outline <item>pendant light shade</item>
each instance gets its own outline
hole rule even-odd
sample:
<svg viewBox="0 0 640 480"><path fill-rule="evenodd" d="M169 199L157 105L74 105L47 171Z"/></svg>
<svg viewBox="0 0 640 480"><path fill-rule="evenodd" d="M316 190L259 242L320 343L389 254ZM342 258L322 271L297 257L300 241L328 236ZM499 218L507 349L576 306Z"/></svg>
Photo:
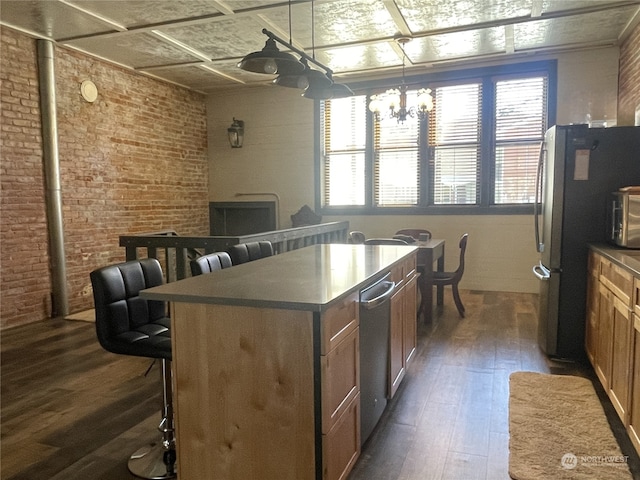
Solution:
<svg viewBox="0 0 640 480"><path fill-rule="evenodd" d="M324 100L349 97L355 95L353 91L347 86L343 84L337 84L335 83L327 87L313 88L309 87L302 95L303 97L318 100Z"/></svg>
<svg viewBox="0 0 640 480"><path fill-rule="evenodd" d="M307 77L309 82L309 86L302 95L305 98L322 100L331 98L330 88L334 82L320 71L314 70L309 70Z"/></svg>
<svg viewBox="0 0 640 480"><path fill-rule="evenodd" d="M347 85L343 84L334 83L330 88L332 94L332 98L344 98L354 96L355 94Z"/></svg>
<svg viewBox="0 0 640 480"><path fill-rule="evenodd" d="M302 90L306 89L309 85L309 81L307 75L309 73L310 69L306 60L307 59L302 58L300 62L304 65L304 69L302 73L298 74L282 74L272 81L276 85L285 87L301 89Z"/></svg>
<svg viewBox="0 0 640 480"><path fill-rule="evenodd" d="M264 47L261 51L248 54L236 65L246 71L264 74L299 74L303 72L305 68L303 64L294 56L285 52L280 52L277 47L275 40L270 37L266 42Z"/></svg>

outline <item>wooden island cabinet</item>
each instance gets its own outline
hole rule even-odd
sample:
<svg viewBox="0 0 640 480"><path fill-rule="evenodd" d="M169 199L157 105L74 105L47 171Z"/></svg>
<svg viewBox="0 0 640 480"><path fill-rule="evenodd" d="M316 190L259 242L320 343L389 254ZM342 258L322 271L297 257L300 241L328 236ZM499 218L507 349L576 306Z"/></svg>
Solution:
<svg viewBox="0 0 640 480"><path fill-rule="evenodd" d="M637 451L640 451L640 251L631 251L603 245L592 245L589 255L587 309L585 345L587 355L594 368L596 374L624 425Z"/></svg>
<svg viewBox="0 0 640 480"><path fill-rule="evenodd" d="M360 453L360 408L359 291L390 273L402 275L401 287L392 301L391 322L397 322L399 333L391 325L390 353L398 349L400 366L404 369L415 347L416 307L415 272L416 248L407 246L377 246L333 244L311 246L197 277L190 278L144 291L144 298L169 301L172 320L174 399L178 469L181 480L219 479L274 480L339 480L347 477ZM389 391L395 391L390 381Z"/></svg>

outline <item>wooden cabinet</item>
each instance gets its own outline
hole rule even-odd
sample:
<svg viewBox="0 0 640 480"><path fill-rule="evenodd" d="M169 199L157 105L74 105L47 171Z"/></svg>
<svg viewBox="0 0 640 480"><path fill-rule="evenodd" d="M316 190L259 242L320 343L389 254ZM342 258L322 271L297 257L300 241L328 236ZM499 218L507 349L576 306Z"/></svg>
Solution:
<svg viewBox="0 0 640 480"><path fill-rule="evenodd" d="M417 338L417 286L416 257L413 256L392 271L392 278L396 283L396 291L391 299L390 346L389 385L389 398L393 397L406 373L406 369L415 351Z"/></svg>
<svg viewBox="0 0 640 480"><path fill-rule="evenodd" d="M346 478L360 454L359 354L359 314L358 293L354 293L326 311L322 317L321 375L322 409L323 480L338 480Z"/></svg>
<svg viewBox="0 0 640 480"><path fill-rule="evenodd" d="M639 303L640 283L629 270L615 263L604 256L591 251L589 258L589 269L585 347L596 374L608 395L616 411L632 437L636 434L636 428L640 421L640 385L637 380L640 376L640 368L635 368L635 363L640 367L640 345L636 342L640 336L639 327L633 313L634 303Z"/></svg>
<svg viewBox="0 0 640 480"><path fill-rule="evenodd" d="M267 480L317 480L317 468L322 468L322 480L338 480L346 478L360 454L359 339L359 308L357 292L335 303L323 313L304 311L172 302L172 321L181 323L172 336L174 380L176 385L174 394L180 476L186 478L259 478ZM202 379L206 379L207 388L200 388Z"/></svg>
<svg viewBox="0 0 640 480"><path fill-rule="evenodd" d="M631 359L631 381L628 422L627 431L636 451L640 452L640 316L633 312L632 317L634 325L632 342L633 348L633 353ZM637 286L640 282L636 279Z"/></svg>
<svg viewBox="0 0 640 480"><path fill-rule="evenodd" d="M640 452L640 278L634 278L634 285L632 299L633 312L631 316L633 321L633 327L631 343L632 355L631 355L629 403L629 410L627 431L636 451Z"/></svg>

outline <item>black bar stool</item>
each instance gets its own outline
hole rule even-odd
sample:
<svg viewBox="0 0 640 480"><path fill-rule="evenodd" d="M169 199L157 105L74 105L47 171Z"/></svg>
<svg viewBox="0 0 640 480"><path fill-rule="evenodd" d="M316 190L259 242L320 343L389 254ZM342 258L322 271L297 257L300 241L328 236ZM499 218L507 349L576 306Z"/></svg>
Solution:
<svg viewBox="0 0 640 480"><path fill-rule="evenodd" d="M162 433L162 442L143 447L132 454L128 462L129 471L136 476L148 479L167 479L176 477L175 463L176 459L171 379L171 361L172 357L170 320L167 315L165 302L144 300L138 295L141 290L163 284L164 280L160 263L155 258L130 261L97 269L90 274L92 284L96 315L96 330L98 339L102 347L107 351L118 354L146 357L160 360L163 390L162 419L158 428Z"/></svg>

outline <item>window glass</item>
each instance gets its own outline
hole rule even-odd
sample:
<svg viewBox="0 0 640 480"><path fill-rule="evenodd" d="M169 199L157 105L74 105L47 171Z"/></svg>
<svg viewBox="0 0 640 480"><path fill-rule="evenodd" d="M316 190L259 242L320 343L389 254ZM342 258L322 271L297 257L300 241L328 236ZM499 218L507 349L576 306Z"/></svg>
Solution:
<svg viewBox="0 0 640 480"><path fill-rule="evenodd" d="M535 181L540 145L547 127L547 83L545 77L538 77L504 80L495 82L495 129L496 133L495 158L495 204L533 203L535 196Z"/></svg>
<svg viewBox="0 0 640 480"><path fill-rule="evenodd" d="M324 102L323 109L324 149L323 147L324 177L323 201L326 206L334 206L365 205L365 159L366 137L366 96L362 95Z"/></svg>
<svg viewBox="0 0 640 480"><path fill-rule="evenodd" d="M429 142L433 152L433 203L437 205L454 204L475 204L477 200L477 187L480 149L481 127L481 83L448 86L436 89L435 108L431 116Z"/></svg>
<svg viewBox="0 0 640 480"><path fill-rule="evenodd" d="M322 207L365 207L362 212L372 212L377 209L405 207L417 212L452 207L450 211L467 212L459 206L501 207L505 211L522 211L514 208L505 210L503 206L533 205L535 195L535 180L540 144L549 125L549 86L551 71L555 83L555 62L537 62L534 67L510 66L510 74L503 74L504 68L475 69L456 73L457 78L440 79L438 83L411 84L407 92L407 108L417 105L417 90L431 87L434 107L425 118L408 115L404 123L390 117L384 108L380 117L368 111L370 96L363 94L348 98L328 100L320 103L321 176L318 181Z"/></svg>

